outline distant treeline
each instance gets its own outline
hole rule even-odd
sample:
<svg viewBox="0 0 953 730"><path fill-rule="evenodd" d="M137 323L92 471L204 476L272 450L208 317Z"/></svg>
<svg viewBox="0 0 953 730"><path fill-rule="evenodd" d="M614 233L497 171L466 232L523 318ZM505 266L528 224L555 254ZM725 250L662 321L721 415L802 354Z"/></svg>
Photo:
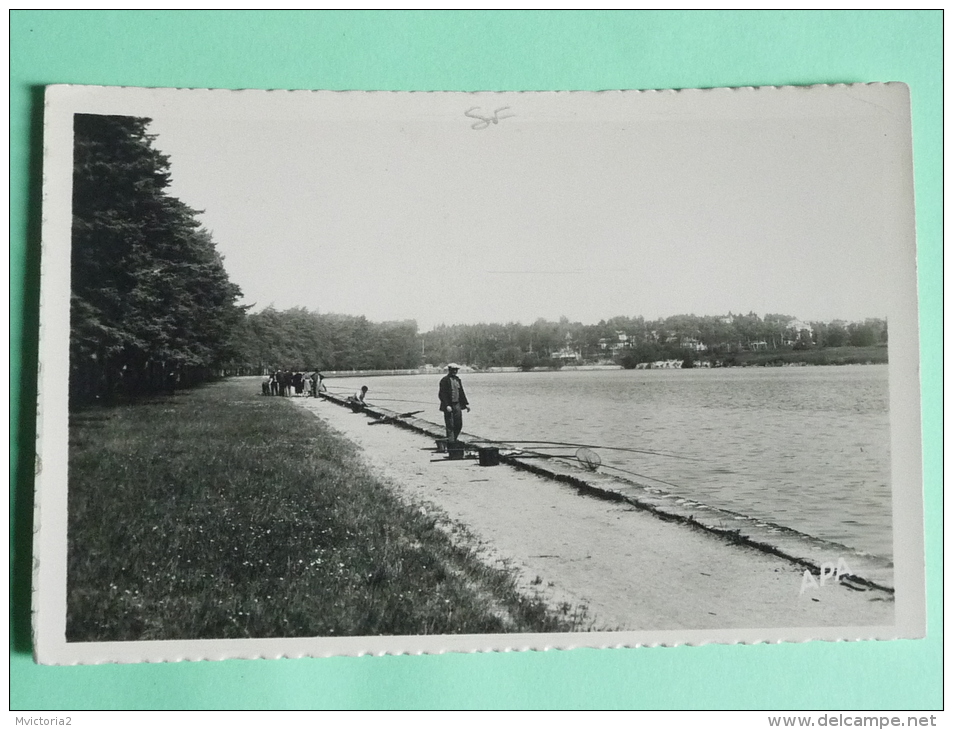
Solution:
<svg viewBox="0 0 953 730"><path fill-rule="evenodd" d="M154 136L147 134L148 118L78 114L74 118L73 211L71 281L70 398L75 402L118 395L135 396L193 384L220 372L223 362L235 360L234 333L244 320L245 310L236 304L242 292L230 282L211 236L196 220L197 212L165 192L170 182L169 159L152 147Z"/></svg>
<svg viewBox="0 0 953 730"><path fill-rule="evenodd" d="M230 371L235 374L257 374L278 370L379 370L416 368L421 363L416 321L374 323L361 316L322 314L298 307L283 311L269 307L260 312L248 314L235 331L233 345L240 356L231 363Z"/></svg>
<svg viewBox="0 0 953 730"><path fill-rule="evenodd" d="M154 148L147 118L78 114L74 118L73 215L71 277L70 398L74 403L110 396L136 396L188 386L222 374L256 374L274 370L392 370L458 361L474 367L558 367L569 364L612 362L628 367L663 359L702 360L731 364L739 353L886 345L886 321L805 323L787 315L674 316L655 320L619 316L589 326L563 318L556 322L540 319L532 324L441 325L421 334L414 321L371 323L365 317L319 313L300 308L279 311L271 307L253 314L237 304L242 292L228 278L214 241L197 220L198 212L166 192L170 182L170 159Z"/></svg>
<svg viewBox="0 0 953 730"><path fill-rule="evenodd" d="M540 319L530 325L514 324L441 325L426 333L418 333L415 321L373 323L362 317L316 313L301 308L279 311L270 307L261 312L247 315L238 332L235 348L241 355L231 364L234 373L259 373L277 368L339 370L406 369L428 364L441 365L454 360L477 368L500 367L557 367L573 363L613 362L630 368L642 362L670 359L693 361L708 359L731 364L739 361L731 355L756 351L804 350L884 345L887 341L886 321L872 318L862 322L804 323L789 315L739 315L711 316L679 315L657 320L619 316L590 326L563 318L556 322Z"/></svg>

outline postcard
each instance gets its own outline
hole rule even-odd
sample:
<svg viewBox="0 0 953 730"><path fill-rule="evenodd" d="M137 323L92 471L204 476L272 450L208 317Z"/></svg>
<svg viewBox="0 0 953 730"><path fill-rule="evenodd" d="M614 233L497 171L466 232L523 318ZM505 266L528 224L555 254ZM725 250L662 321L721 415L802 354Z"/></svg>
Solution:
<svg viewBox="0 0 953 730"><path fill-rule="evenodd" d="M909 89L901 83L824 86L605 92L363 92L47 87L45 109L40 354L33 594L35 658L43 664L61 664L784 642L915 639L926 633L915 224Z"/></svg>

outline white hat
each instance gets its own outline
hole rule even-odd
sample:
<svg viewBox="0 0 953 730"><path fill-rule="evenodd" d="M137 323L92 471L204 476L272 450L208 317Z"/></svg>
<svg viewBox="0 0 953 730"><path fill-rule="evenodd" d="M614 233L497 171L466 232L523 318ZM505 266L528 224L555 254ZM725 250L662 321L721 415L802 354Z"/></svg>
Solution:
<svg viewBox="0 0 953 730"><path fill-rule="evenodd" d="M447 365L447 369L450 370L450 369L459 370L460 366L456 363L451 362Z"/></svg>

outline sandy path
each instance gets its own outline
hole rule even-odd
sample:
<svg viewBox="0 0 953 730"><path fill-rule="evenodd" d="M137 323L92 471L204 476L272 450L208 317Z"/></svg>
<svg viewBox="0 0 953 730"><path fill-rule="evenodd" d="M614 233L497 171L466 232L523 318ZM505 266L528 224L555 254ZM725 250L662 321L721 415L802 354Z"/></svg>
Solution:
<svg viewBox="0 0 953 730"><path fill-rule="evenodd" d="M730 544L708 533L664 521L625 504L579 495L573 487L506 466L482 467L474 460L431 462L438 457L429 438L387 425L369 426L370 419L328 401L299 398L292 402L309 410L360 447L369 466L412 500L434 504L454 521L463 524L485 545L488 560L501 560L518 572L522 585L542 592L550 602L587 606L595 628L641 630L893 625L893 601L882 591L859 592L833 584L801 592L803 570L786 561L751 548Z"/></svg>

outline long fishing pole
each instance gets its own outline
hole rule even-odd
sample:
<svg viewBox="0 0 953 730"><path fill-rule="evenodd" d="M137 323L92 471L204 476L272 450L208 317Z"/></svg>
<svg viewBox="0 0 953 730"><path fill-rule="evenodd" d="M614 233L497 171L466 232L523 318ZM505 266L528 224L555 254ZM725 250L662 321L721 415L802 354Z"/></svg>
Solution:
<svg viewBox="0 0 953 730"><path fill-rule="evenodd" d="M560 448L564 447L598 449L643 454L689 461L702 462L706 460L696 458L644 449L640 449L629 447L618 447L567 442L539 440L487 439L479 439L473 443L512 444L530 444L537 445L536 448ZM376 397L367 402L371 403L385 401L430 405L430 402L406 399ZM676 485L651 477L608 465L605 466L643 478L650 479L661 483L680 488ZM537 452L536 456L544 458L550 457L557 458L557 455L549 455ZM559 456L563 458L575 458ZM342 390L341 392L351 392Z"/></svg>
<svg viewBox="0 0 953 730"><path fill-rule="evenodd" d="M421 409L416 411L413 411L397 414L393 416L383 416L377 420L368 422L368 425L391 424L396 422L400 419L411 417L423 412Z"/></svg>
<svg viewBox="0 0 953 730"><path fill-rule="evenodd" d="M432 401L423 401L406 399L382 397L375 397L366 399L369 402L397 402L430 405ZM336 394L351 393L351 389L336 388L330 388L325 391Z"/></svg>
<svg viewBox="0 0 953 730"><path fill-rule="evenodd" d="M527 449L520 450L522 453L510 454L511 458L533 458L552 459L556 458L577 460L591 471L596 471L600 466L643 479L663 484L683 491L683 487L668 481L612 465L603 463L596 453L585 454L585 450L593 448L610 448L605 447L579 446L575 454L549 454ZM498 443L490 440L482 440L478 443ZM447 459L438 459L433 461L451 461ZM576 445L563 443L562 446L574 446ZM521 443L533 443L525 441Z"/></svg>
<svg viewBox="0 0 953 730"><path fill-rule="evenodd" d="M673 483L629 470L603 463L602 466L627 474L641 478L661 483L674 488L681 490L684 488Z"/></svg>
<svg viewBox="0 0 953 730"><path fill-rule="evenodd" d="M375 402L381 401L410 403L426 405L430 405L434 402L430 401L424 401L404 399L394 398L378 397L374 397L373 400Z"/></svg>
<svg viewBox="0 0 953 730"><path fill-rule="evenodd" d="M527 449L523 455L540 458L554 458L575 459L581 462L588 468L594 472L599 466L601 466L634 476L667 485L679 490L684 489L680 486L673 483L643 474L604 463L600 460L596 454L591 456L597 461L591 462L578 453L574 454L546 454ZM520 458L521 454L513 454L514 458Z"/></svg>
<svg viewBox="0 0 953 730"><path fill-rule="evenodd" d="M700 462L705 460L696 458L661 452L627 447L617 447L587 444L539 440L521 440L499 439L480 439L481 442L500 444L540 444L539 448L562 447L570 447L609 450L652 455L691 461L696 461Z"/></svg>

